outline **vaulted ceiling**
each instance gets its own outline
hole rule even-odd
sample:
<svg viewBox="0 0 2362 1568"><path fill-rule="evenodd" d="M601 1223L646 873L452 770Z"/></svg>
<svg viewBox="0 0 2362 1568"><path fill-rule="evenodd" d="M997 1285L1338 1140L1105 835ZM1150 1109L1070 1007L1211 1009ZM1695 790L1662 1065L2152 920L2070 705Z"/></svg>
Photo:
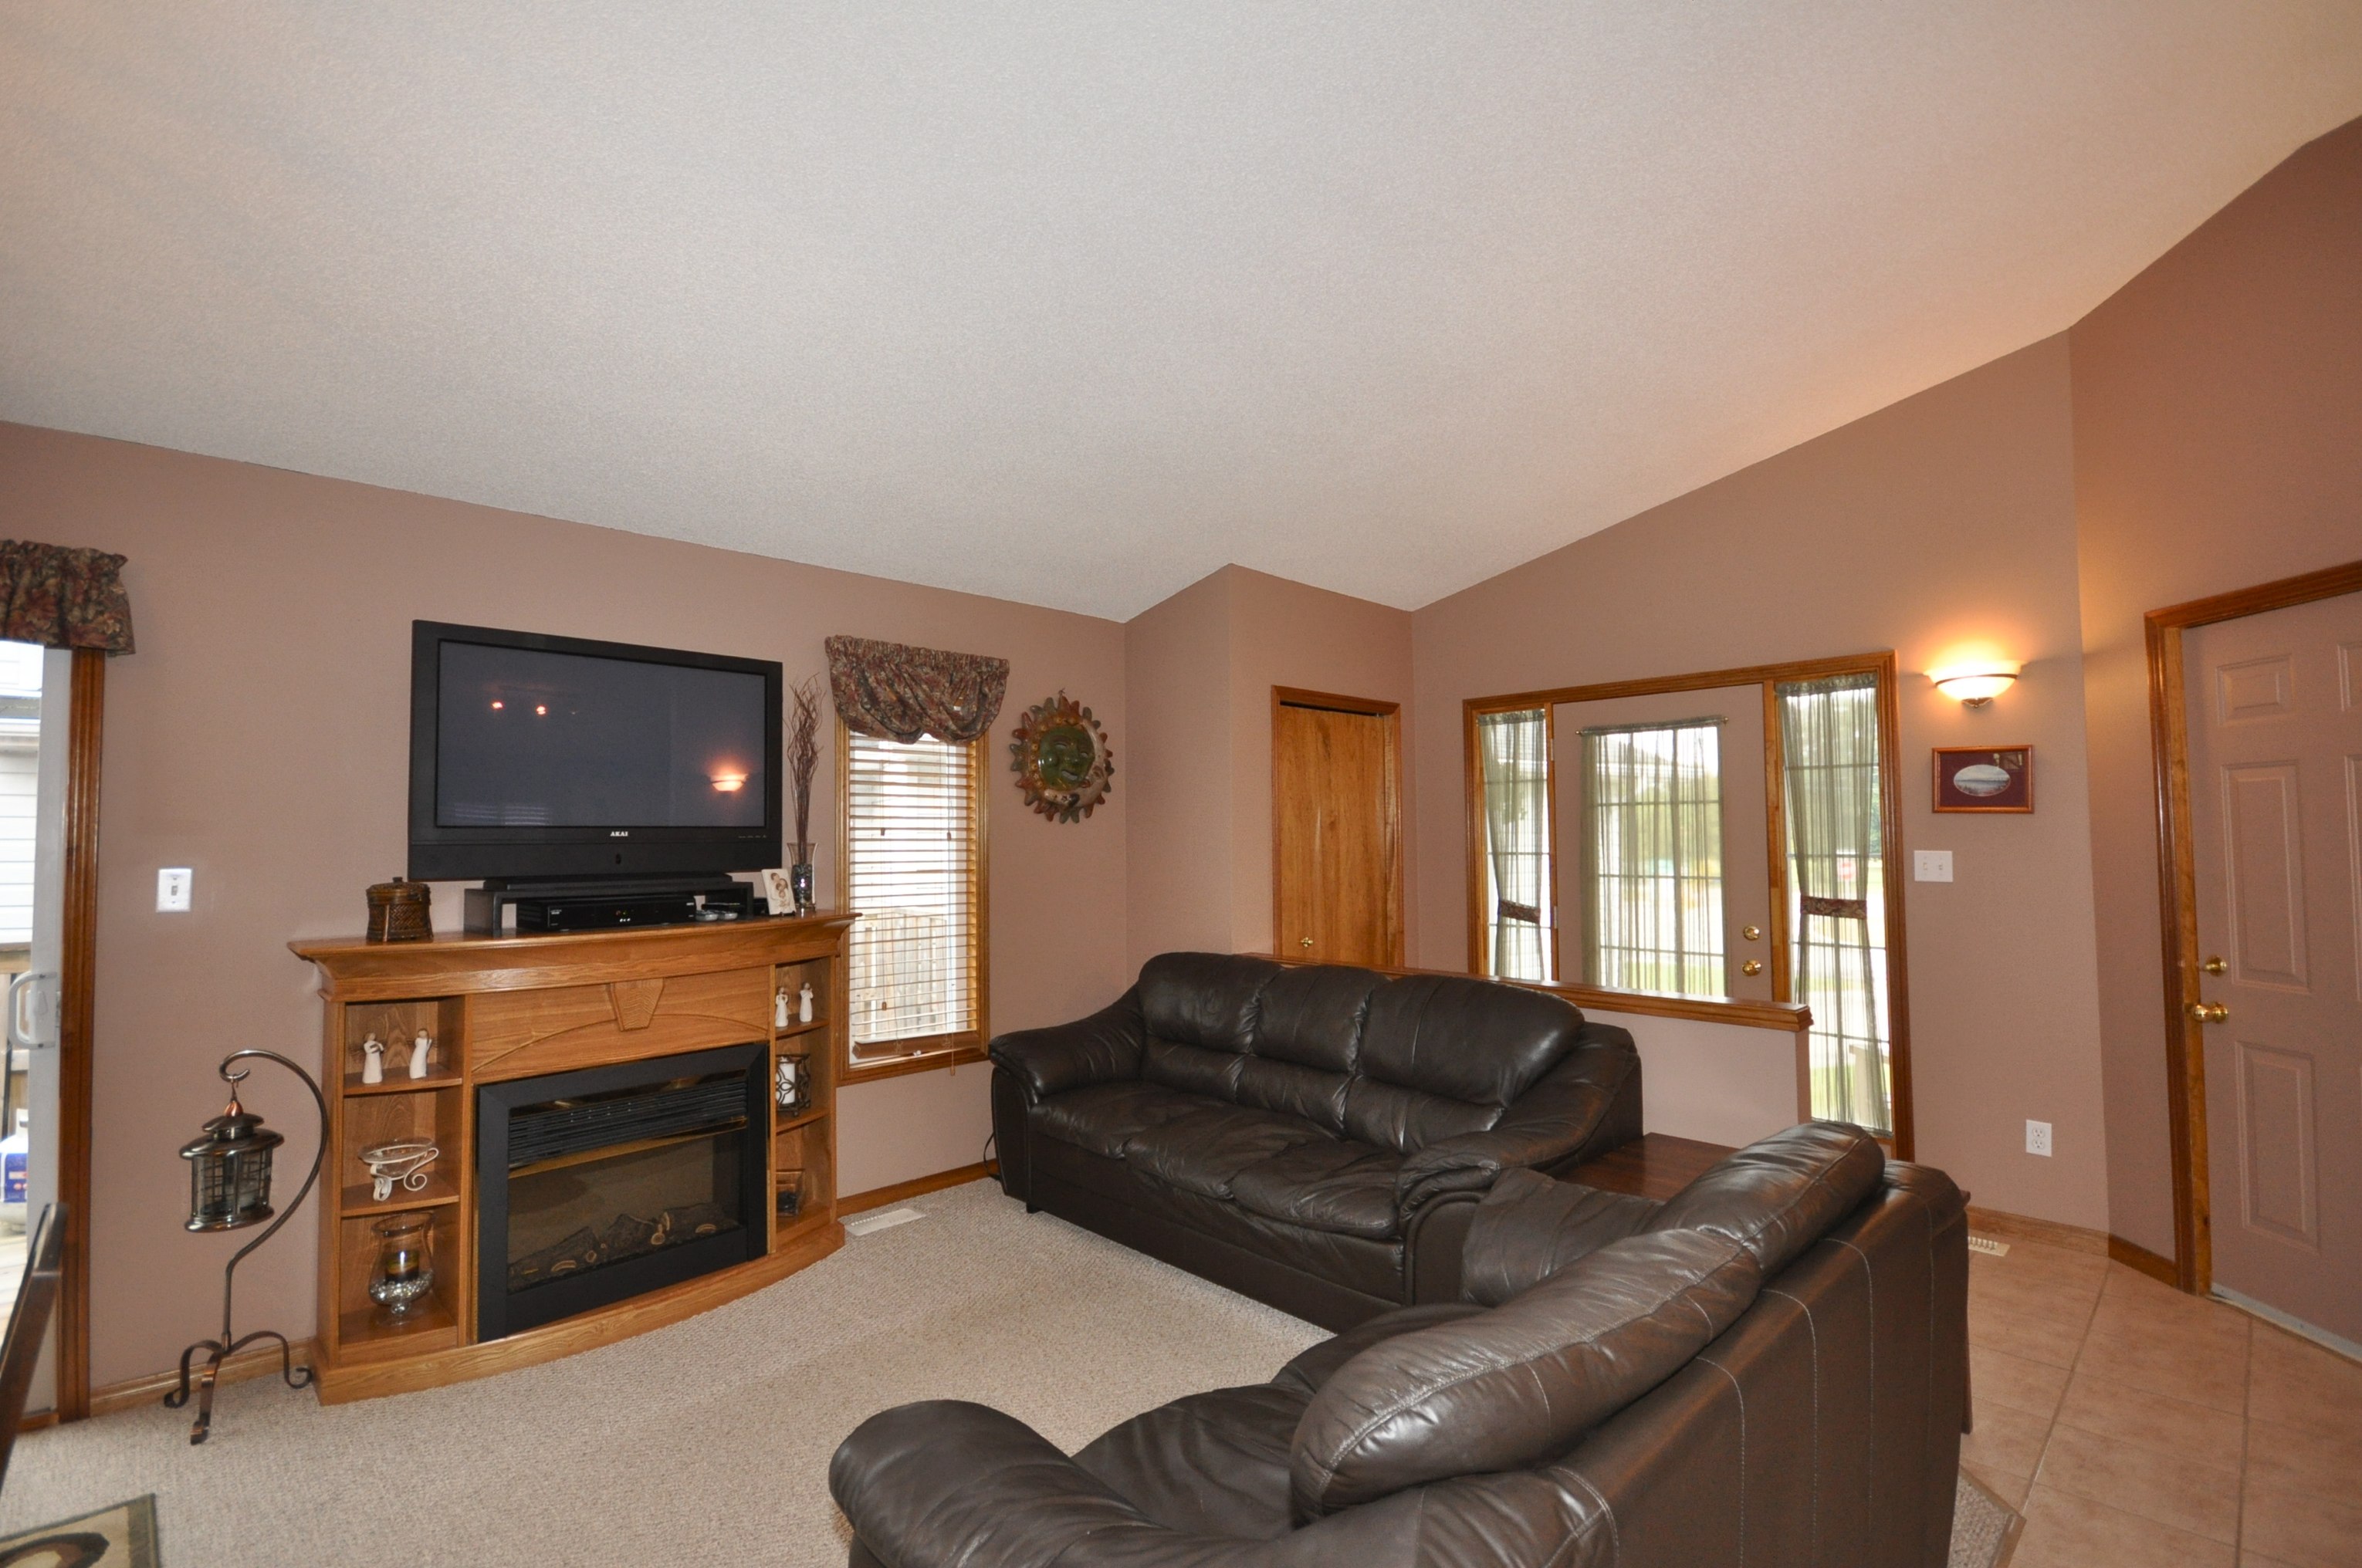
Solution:
<svg viewBox="0 0 2362 1568"><path fill-rule="evenodd" d="M2064 327L2302 142L2362 112L2362 5L2169 0L1948 5L1754 0L1694 5L985 4L25 5L0 10L0 416L1124 618L1229 561L1406 608L1427 602Z"/></svg>

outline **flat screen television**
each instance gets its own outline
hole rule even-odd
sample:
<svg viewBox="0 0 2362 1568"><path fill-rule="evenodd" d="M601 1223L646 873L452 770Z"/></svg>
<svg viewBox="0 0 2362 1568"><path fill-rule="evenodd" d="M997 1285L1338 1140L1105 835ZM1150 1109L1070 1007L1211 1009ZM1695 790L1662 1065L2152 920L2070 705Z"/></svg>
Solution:
<svg viewBox="0 0 2362 1568"><path fill-rule="evenodd" d="M782 666L779 663L418 620L414 623L408 874L415 880L694 877L782 864L781 762Z"/></svg>

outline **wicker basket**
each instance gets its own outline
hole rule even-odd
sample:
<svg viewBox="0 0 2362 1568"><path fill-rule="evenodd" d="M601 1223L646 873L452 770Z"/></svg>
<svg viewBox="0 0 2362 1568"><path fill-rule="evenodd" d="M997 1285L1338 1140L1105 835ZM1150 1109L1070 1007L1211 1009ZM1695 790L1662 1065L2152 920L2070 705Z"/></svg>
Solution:
<svg viewBox="0 0 2362 1568"><path fill-rule="evenodd" d="M399 878L392 881L371 885L367 891L368 918L366 939L376 942L426 941L434 937L431 921L431 889L428 883Z"/></svg>

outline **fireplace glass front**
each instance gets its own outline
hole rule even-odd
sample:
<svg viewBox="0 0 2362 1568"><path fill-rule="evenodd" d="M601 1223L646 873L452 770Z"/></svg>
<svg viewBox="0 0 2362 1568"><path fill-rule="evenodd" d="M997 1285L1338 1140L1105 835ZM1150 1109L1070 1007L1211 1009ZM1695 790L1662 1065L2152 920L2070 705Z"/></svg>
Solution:
<svg viewBox="0 0 2362 1568"><path fill-rule="evenodd" d="M479 1090L479 1340L491 1340L759 1256L764 1243L760 1132L766 1122L763 1047L748 1045L488 1086Z"/></svg>

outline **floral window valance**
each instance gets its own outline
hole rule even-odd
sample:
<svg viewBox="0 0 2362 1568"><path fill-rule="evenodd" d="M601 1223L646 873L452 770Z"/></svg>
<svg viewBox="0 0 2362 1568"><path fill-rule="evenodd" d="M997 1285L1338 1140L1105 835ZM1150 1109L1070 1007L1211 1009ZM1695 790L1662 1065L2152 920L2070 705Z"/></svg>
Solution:
<svg viewBox="0 0 2362 1568"><path fill-rule="evenodd" d="M127 557L94 549L65 547L13 540L0 540L0 639L61 649L88 648L124 653L133 652L132 623L127 598L119 577Z"/></svg>
<svg viewBox="0 0 2362 1568"><path fill-rule="evenodd" d="M853 732L911 743L928 734L946 742L971 742L988 731L1002 706L1009 673L1007 660L843 636L826 638L832 695L838 713Z"/></svg>

